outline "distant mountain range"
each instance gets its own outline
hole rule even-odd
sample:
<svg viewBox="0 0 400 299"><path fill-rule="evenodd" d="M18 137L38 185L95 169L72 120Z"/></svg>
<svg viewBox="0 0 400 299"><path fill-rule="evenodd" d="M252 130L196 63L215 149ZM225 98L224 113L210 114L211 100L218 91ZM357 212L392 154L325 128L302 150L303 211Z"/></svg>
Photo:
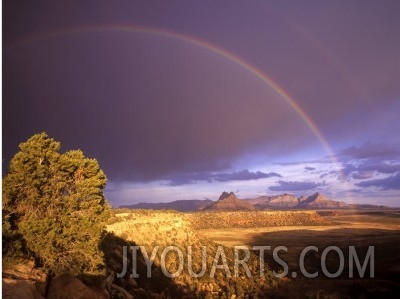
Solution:
<svg viewBox="0 0 400 299"><path fill-rule="evenodd" d="M170 209L182 212L199 211L222 211L267 210L310 209L314 210L333 209L362 209L385 208L382 206L359 204L348 204L343 202L327 199L325 196L318 192L308 196L296 197L292 194L285 194L273 196L262 196L252 199L240 199L232 192L223 192L217 201L213 201L208 199L202 200L180 200L164 203L141 203L130 205L126 205L120 206L120 208L141 209L155 209L153 210Z"/></svg>
<svg viewBox="0 0 400 299"><path fill-rule="evenodd" d="M201 200L193 199L195 200L178 200L170 202L162 203L141 203L130 205L123 205L119 208L142 209L164 210L169 209L176 210L181 212L185 212L201 210L205 207L215 202L209 199Z"/></svg>

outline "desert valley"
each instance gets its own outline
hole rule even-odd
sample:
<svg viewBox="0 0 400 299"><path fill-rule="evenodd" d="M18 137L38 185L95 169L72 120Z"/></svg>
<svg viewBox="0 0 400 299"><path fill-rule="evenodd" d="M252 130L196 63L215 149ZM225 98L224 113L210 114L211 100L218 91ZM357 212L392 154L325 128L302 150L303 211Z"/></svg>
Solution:
<svg viewBox="0 0 400 299"><path fill-rule="evenodd" d="M26 262L3 269L3 298L61 298L184 298L396 298L400 287L400 210L384 207L352 206L326 199L323 195L317 193L305 198L296 199L293 195L285 195L247 200L238 199L235 194L224 192L218 201L205 203L194 201L192 207L182 206L185 212L169 209L132 209L126 207L113 210L101 247L105 254L107 273L105 277L78 276L79 279L67 276L56 277L47 287L46 274L34 269L32 264Z"/></svg>

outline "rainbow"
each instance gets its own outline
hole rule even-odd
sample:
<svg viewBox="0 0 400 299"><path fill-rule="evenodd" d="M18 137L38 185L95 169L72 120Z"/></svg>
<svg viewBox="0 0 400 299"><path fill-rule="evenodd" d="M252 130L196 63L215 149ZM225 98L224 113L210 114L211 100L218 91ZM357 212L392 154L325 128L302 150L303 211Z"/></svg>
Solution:
<svg viewBox="0 0 400 299"><path fill-rule="evenodd" d="M299 104L295 100L292 96L270 77L258 68L240 57L222 48L202 39L185 34L163 29L134 25L105 25L97 26L78 27L74 27L63 30L59 30L51 32L46 32L41 34L28 37L4 46L4 51L27 44L55 37L80 33L109 32L119 32L138 33L174 39L211 52L220 56L229 61L234 63L253 75L265 84L270 87L297 113L307 126L311 132L318 140L330 158L340 170L339 164L335 157L334 153L326 139L315 123Z"/></svg>

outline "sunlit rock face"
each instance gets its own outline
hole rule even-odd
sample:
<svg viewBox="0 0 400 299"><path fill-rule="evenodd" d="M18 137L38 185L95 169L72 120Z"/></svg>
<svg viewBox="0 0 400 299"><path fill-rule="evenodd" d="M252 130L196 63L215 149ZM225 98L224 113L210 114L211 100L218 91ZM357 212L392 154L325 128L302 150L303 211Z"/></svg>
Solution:
<svg viewBox="0 0 400 299"><path fill-rule="evenodd" d="M224 191L216 202L203 209L206 210L217 210L221 211L222 210L226 211L245 210L253 210L256 208L249 202L244 200L238 199L234 193L232 192L229 193Z"/></svg>
<svg viewBox="0 0 400 299"><path fill-rule="evenodd" d="M299 207L319 209L324 208L337 208L341 207L340 202L327 199L325 196L318 192L316 192L316 193L310 196L306 197L301 197L299 200Z"/></svg>
<svg viewBox="0 0 400 299"><path fill-rule="evenodd" d="M272 208L276 209L283 208L292 208L298 205L299 199L292 194L282 194L282 195L263 197L263 200L260 200L255 204L257 208L261 209L266 208Z"/></svg>

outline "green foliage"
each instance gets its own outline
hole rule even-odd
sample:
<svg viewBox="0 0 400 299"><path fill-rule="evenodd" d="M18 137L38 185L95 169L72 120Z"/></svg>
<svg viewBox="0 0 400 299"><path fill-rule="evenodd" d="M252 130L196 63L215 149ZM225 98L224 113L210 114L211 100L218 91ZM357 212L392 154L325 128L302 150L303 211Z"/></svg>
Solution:
<svg viewBox="0 0 400 299"><path fill-rule="evenodd" d="M106 183L106 176L95 159L86 158L80 150L72 150L65 153L59 153L60 143L49 137L44 133L35 135L20 145L20 151L11 159L7 175L3 179L3 200L2 204L3 224L3 254L8 255L19 253L32 255L44 268L52 271L56 274L66 272L74 274L99 271L103 266L102 254L99 248L100 239L107 220L110 215L110 208L102 192Z"/></svg>

